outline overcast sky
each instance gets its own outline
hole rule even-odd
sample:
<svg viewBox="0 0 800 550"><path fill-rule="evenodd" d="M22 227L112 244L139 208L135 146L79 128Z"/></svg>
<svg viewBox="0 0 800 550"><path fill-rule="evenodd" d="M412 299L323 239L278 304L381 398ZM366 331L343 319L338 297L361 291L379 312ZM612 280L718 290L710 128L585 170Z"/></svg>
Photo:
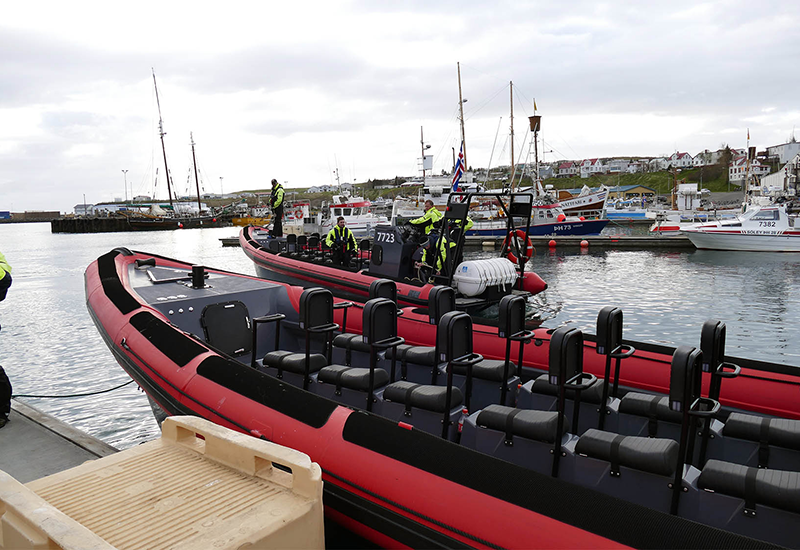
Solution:
<svg viewBox="0 0 800 550"><path fill-rule="evenodd" d="M191 162L190 131L194 137L203 192L267 188L273 176L291 188L333 183L336 168L343 182L418 175L421 126L437 172L450 169L459 144L457 62L461 64L468 163L476 168L509 163L509 80L514 82L514 121L517 158L528 156L527 120L535 102L542 119L544 160L623 156L655 156L717 149L722 143L744 148L749 127L752 144L760 149L788 141L799 124L800 7L796 1L645 2L407 1L187 2L31 2L4 2L0 19L0 210L57 210L71 213L74 205L154 193L155 167L160 173L159 197L167 197L151 67L156 73L169 167L179 194L188 193Z"/></svg>

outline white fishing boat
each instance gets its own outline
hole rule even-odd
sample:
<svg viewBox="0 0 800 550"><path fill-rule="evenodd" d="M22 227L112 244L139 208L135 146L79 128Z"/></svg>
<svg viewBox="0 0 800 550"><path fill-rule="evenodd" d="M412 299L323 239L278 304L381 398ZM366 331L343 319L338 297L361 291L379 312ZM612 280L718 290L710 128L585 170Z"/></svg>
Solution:
<svg viewBox="0 0 800 550"><path fill-rule="evenodd" d="M697 224L681 230L698 249L742 251L800 252L800 225L797 211L792 209L792 203L784 202L764 205L750 205L746 211L732 220L724 220Z"/></svg>
<svg viewBox="0 0 800 550"><path fill-rule="evenodd" d="M315 223L305 224L306 232L318 230L321 235L326 235L337 222L338 217L344 217L347 228L357 237L366 237L372 234L374 227L380 224L387 224L389 220L386 216L376 215L371 209L371 202L363 197L352 197L346 194L333 195L331 204L327 205L323 211L318 214Z"/></svg>
<svg viewBox="0 0 800 550"><path fill-rule="evenodd" d="M607 186L601 185L597 190L584 185L578 194L567 197L559 196L559 202L565 214L578 216L602 212L605 206L609 193Z"/></svg>

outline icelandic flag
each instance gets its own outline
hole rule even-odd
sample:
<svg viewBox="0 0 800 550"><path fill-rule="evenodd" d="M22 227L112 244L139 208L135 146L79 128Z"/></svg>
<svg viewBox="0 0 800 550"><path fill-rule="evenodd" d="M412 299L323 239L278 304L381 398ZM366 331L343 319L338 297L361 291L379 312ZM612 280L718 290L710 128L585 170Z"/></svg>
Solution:
<svg viewBox="0 0 800 550"><path fill-rule="evenodd" d="M463 144L463 140L461 146L461 147L456 163L451 186L453 192L458 192L460 180L464 172L464 167L463 165L464 161Z"/></svg>

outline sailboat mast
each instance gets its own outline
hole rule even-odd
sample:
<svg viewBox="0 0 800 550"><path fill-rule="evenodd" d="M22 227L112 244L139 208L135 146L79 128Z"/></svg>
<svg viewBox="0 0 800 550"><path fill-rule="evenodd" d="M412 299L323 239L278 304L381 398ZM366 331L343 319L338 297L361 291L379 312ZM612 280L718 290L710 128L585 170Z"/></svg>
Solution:
<svg viewBox="0 0 800 550"><path fill-rule="evenodd" d="M202 215L201 214L201 204L200 195L199 182L196 164L195 149L195 144L192 133L190 131L190 139L192 150L193 166L196 184L197 195L198 211L198 216Z"/></svg>
<svg viewBox="0 0 800 550"><path fill-rule="evenodd" d="M510 135L511 157L511 187L512 193L514 190L515 172L516 164L515 166L514 146L513 105L513 81L510 81Z"/></svg>
<svg viewBox="0 0 800 550"><path fill-rule="evenodd" d="M460 62L457 62L458 74L459 103L460 115L461 134L462 138L463 156L464 157L463 164L464 171L466 172L468 166L467 159L467 150L465 142L464 120L463 107L464 100L462 98L461 80L460 73Z"/></svg>
<svg viewBox="0 0 800 550"><path fill-rule="evenodd" d="M160 109L160 103L158 94L155 74L153 69L151 68L153 76L155 92L159 115L159 130L165 167L169 201L174 214L175 213L170 182L170 173L168 168L164 140L163 122Z"/></svg>
<svg viewBox="0 0 800 550"><path fill-rule="evenodd" d="M425 160L425 148L423 134L423 129L422 125L420 129L421 137L421 141L420 139L421 147L422 173L423 187L425 184L426 177Z"/></svg>

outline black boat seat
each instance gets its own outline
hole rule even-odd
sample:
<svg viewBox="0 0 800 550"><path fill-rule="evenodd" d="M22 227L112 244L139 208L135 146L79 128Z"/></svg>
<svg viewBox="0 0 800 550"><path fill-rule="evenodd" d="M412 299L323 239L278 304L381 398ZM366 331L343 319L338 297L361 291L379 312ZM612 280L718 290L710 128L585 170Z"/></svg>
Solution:
<svg viewBox="0 0 800 550"><path fill-rule="evenodd" d="M771 418L742 413L730 413L722 429L722 437L709 441L708 457L739 464L779 470L800 470L800 421L791 419Z"/></svg>
<svg viewBox="0 0 800 550"><path fill-rule="evenodd" d="M403 362L418 364L418 365L433 366L437 364L437 360L434 347L420 346L415 346L404 344L397 346L396 351L397 360ZM387 353L387 358L392 358L392 350Z"/></svg>
<svg viewBox="0 0 800 550"><path fill-rule="evenodd" d="M542 374L535 379L527 381L520 389L517 404L518 408L553 411L557 410L558 398L558 387L550 383L549 374ZM581 391L581 399L577 435L581 435L589 429L597 427L598 423L599 406L602 400L603 380L598 378L589 388ZM608 401L605 426L608 431L616 431L617 421L617 411L619 400L610 399ZM576 392L572 389L566 389L565 416L568 426L572 425L574 402Z"/></svg>
<svg viewBox="0 0 800 550"><path fill-rule="evenodd" d="M731 496L750 501L754 504L762 504L776 508L800 514L800 472L757 468L715 460L709 460L701 472L698 482L699 488ZM753 490L748 492L748 475L754 478L750 481Z"/></svg>
<svg viewBox="0 0 800 550"><path fill-rule="evenodd" d="M764 533L769 533L769 542L787 547L796 547L798 542L797 524L800 519L800 478L799 472L757 468L715 460L708 460L697 481L699 488L695 516L689 515L687 517L728 531L764 540Z"/></svg>
<svg viewBox="0 0 800 550"><path fill-rule="evenodd" d="M795 450L800 450L800 420L777 418L768 418L740 413L730 413L723 429L723 435L753 441L768 440L768 444Z"/></svg>
<svg viewBox="0 0 800 550"><path fill-rule="evenodd" d="M370 345L364 342L361 334L345 333L336 336L333 341L333 349L332 360L334 363L357 367L368 367L370 358Z"/></svg>
<svg viewBox="0 0 800 550"><path fill-rule="evenodd" d="M262 360L262 364L265 369L274 368L278 370L276 377L294 386L303 387L305 375L305 365L306 355L303 353L299 353L283 350L276 350L266 354ZM326 356L322 354L313 353L309 355L310 361L310 368L309 370L311 387L316 386L316 380L318 371L328 364ZM264 370L267 374L271 374L268 370Z"/></svg>
<svg viewBox="0 0 800 550"><path fill-rule="evenodd" d="M623 436L610 432L591 429L578 439L575 451L580 454L610 462L614 459L619 465L663 476L671 476L675 471L679 449L679 444L675 440L632 436ZM619 450L614 452L615 440Z"/></svg>
<svg viewBox="0 0 800 550"><path fill-rule="evenodd" d="M368 353L370 352L370 345L364 342L361 334L346 333L337 335L334 339L333 344L336 347L343 348Z"/></svg>
<svg viewBox="0 0 800 550"><path fill-rule="evenodd" d="M304 374L306 354L282 350L277 350L266 354L262 361L264 367L277 369L297 374ZM327 365L327 360L324 354L311 353L310 356L310 372L315 373Z"/></svg>
<svg viewBox="0 0 800 550"><path fill-rule="evenodd" d="M557 430L558 413L554 411L543 411L527 410L498 405L491 405L477 413L477 425L533 440L550 443L554 442ZM562 430L562 437L566 430L566 422Z"/></svg>
<svg viewBox="0 0 800 550"><path fill-rule="evenodd" d="M363 392L368 391L369 385L370 368L361 368L351 367L335 364L324 367L319 372L318 381L334 385L338 388L346 388ZM376 368L374 376L374 387L377 388L384 386L389 382L389 374L385 370Z"/></svg>
<svg viewBox="0 0 800 550"><path fill-rule="evenodd" d="M683 413L669 409L669 397L635 392L629 392L619 401L619 410L617 432L626 435L631 435L667 438L679 441ZM698 419L698 427L702 426L702 419Z"/></svg>
<svg viewBox="0 0 800 550"><path fill-rule="evenodd" d="M554 397L558 397L558 387L550 383L548 374L544 374L536 378L533 382L532 388L534 393L546 395ZM602 379L598 379L588 388L581 391L581 401L594 404L600 404L602 399ZM576 391L568 388L566 394L567 399L574 400Z"/></svg>
<svg viewBox="0 0 800 550"><path fill-rule="evenodd" d="M472 373L474 378L488 381L501 382L504 380L505 360L493 360L485 359L472 366ZM466 375L467 367L454 365L453 374ZM516 375L516 366L512 361L509 365L506 379Z"/></svg>
<svg viewBox="0 0 800 550"><path fill-rule="evenodd" d="M351 407L367 409L367 398L372 399L372 410L377 412L379 408L377 404L381 399L382 388L389 382L389 373L377 367L374 372L373 396L368 397L370 369L351 367L345 365L335 364L320 369L318 376L318 383L315 388L316 394Z"/></svg>
<svg viewBox="0 0 800 550"><path fill-rule="evenodd" d="M446 387L442 386L425 385L417 384L405 381L398 381L388 386L384 393L384 399L433 412L444 413L446 401ZM451 406L460 405L463 401L463 397L461 391L455 386L452 391L451 402Z"/></svg>
<svg viewBox="0 0 800 550"><path fill-rule="evenodd" d="M385 387L380 410L381 415L392 420L409 424L415 428L438 436L442 435L443 427L442 423L446 412L446 393L448 389L444 386L424 385L406 381L397 381ZM456 439L458 432L458 422L462 413L463 394L457 387L452 387L450 409L447 413L449 420L447 438L452 441Z"/></svg>
<svg viewBox="0 0 800 550"><path fill-rule="evenodd" d="M461 439L461 444L483 453L550 476L552 471L554 440L556 436L558 424L558 413L554 411L542 411L528 410L498 405L489 405L484 409L472 414L464 421ZM561 456L560 476L567 480L571 475L571 456L569 461ZM559 437L563 447L572 436L566 432L566 422Z"/></svg>
<svg viewBox="0 0 800 550"><path fill-rule="evenodd" d="M626 436L590 428L578 440L575 446L575 461L572 481L577 484L663 512L670 512L673 492L671 488L679 453L679 444L671 439ZM683 487L696 499L697 490L694 484L699 473L692 465L684 468ZM679 515L683 515L684 510L692 507L694 500L682 494L679 504Z"/></svg>
<svg viewBox="0 0 800 550"><path fill-rule="evenodd" d="M385 357L379 359L379 366L389 371L393 355L396 356L396 370L398 379L402 378L402 373L405 373L405 380L411 382L422 384L430 384L432 377L433 370L437 365L436 351L435 347L417 346L402 344L393 349L387 350Z"/></svg>
<svg viewBox="0 0 800 550"><path fill-rule="evenodd" d="M509 363L508 370L508 377L504 379L505 360L496 360L484 359L472 365L472 391L469 405L470 411L476 411L494 404L513 406L517 400L517 390L520 381L516 374L516 365ZM466 366L453 364L454 385L460 388L465 395L466 392L466 376L467 370ZM436 384L443 385L447 383L446 364L442 362L439 366L439 373ZM506 385L505 403L500 403L502 384Z"/></svg>

